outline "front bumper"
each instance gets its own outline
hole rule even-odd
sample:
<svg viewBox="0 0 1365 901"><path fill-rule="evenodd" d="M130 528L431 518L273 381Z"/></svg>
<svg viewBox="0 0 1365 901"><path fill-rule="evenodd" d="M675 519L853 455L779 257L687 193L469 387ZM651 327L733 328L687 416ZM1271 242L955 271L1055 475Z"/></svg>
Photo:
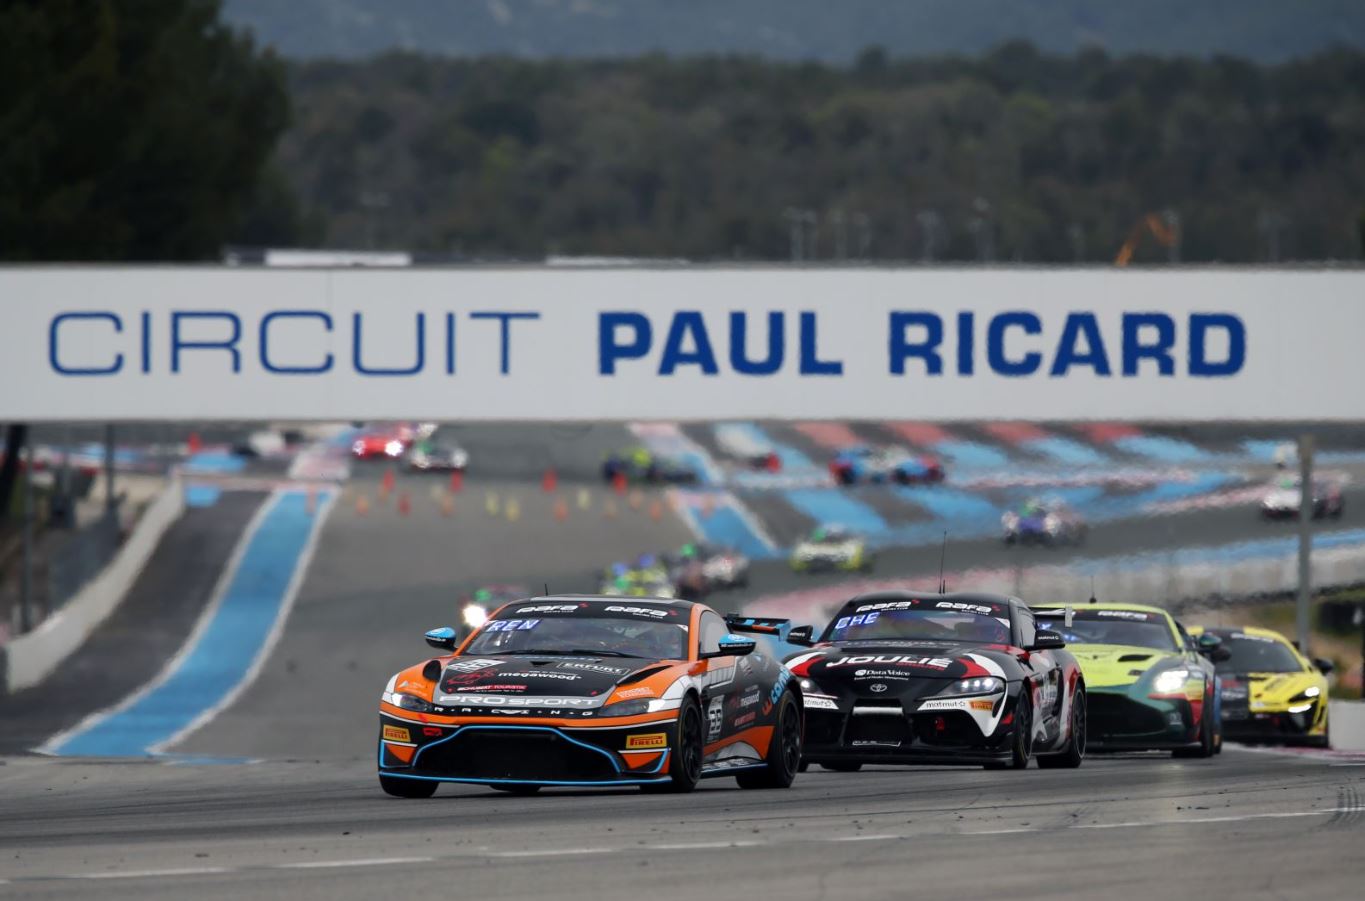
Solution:
<svg viewBox="0 0 1365 901"><path fill-rule="evenodd" d="M830 571L856 571L864 566L866 558L861 556L849 556L847 557L792 557L791 562L791 568L796 571L805 572Z"/></svg>
<svg viewBox="0 0 1365 901"><path fill-rule="evenodd" d="M975 765L1008 761L1013 726L1001 725L991 736L984 735L974 719L965 712L955 711L869 715L807 708L803 760L814 763L833 762L902 764Z"/></svg>
<svg viewBox="0 0 1365 901"><path fill-rule="evenodd" d="M382 715L377 766L382 776L433 781L484 784L570 785L587 786L636 785L667 782L669 762L676 739L676 722L665 722L609 728L579 728L556 722L474 723L451 725L424 724ZM397 741L406 735L408 742Z"/></svg>
<svg viewBox="0 0 1365 901"><path fill-rule="evenodd" d="M1133 750L1176 749L1195 746L1200 742L1199 725L1192 704L1187 700L1136 696L1126 691L1108 691L1092 688L1087 692L1088 747L1093 750Z"/></svg>
<svg viewBox="0 0 1365 901"><path fill-rule="evenodd" d="M1311 704L1308 710L1291 714L1287 709L1250 711L1245 705L1224 704L1222 726L1224 737L1229 740L1247 743L1286 744L1325 744L1327 740L1327 714L1320 699Z"/></svg>

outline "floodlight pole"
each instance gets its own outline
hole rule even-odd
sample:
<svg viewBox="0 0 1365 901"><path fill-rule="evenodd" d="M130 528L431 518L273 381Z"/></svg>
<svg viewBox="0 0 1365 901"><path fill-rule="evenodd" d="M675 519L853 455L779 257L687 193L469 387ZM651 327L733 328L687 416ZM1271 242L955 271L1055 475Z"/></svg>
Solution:
<svg viewBox="0 0 1365 901"><path fill-rule="evenodd" d="M1314 504L1312 479L1314 440L1312 434L1303 434L1298 441L1298 450L1300 474L1298 573L1298 583L1296 613L1296 636L1299 649L1305 655L1309 655L1309 602L1311 586L1311 545Z"/></svg>

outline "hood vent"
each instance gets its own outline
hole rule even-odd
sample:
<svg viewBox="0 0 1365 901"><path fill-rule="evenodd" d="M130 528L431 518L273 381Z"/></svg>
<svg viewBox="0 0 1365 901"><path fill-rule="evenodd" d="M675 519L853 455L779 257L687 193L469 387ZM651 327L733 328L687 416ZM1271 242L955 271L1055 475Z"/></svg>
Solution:
<svg viewBox="0 0 1365 901"><path fill-rule="evenodd" d="M442 664L440 660L432 659L425 664L422 670L422 676L429 681L437 681L441 675L442 669Z"/></svg>
<svg viewBox="0 0 1365 901"><path fill-rule="evenodd" d="M667 669L668 665L651 665L642 668L626 676L617 682L618 685L624 685L634 683Z"/></svg>
<svg viewBox="0 0 1365 901"><path fill-rule="evenodd" d="M1149 660L1154 655L1148 654L1124 654L1118 658L1118 662L1143 662Z"/></svg>

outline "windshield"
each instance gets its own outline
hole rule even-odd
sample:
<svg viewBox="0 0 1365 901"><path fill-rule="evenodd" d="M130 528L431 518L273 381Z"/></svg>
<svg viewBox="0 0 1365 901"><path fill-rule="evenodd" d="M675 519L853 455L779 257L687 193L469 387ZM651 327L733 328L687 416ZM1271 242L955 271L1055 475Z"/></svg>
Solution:
<svg viewBox="0 0 1365 901"><path fill-rule="evenodd" d="M1008 644L1010 640L1010 625L1008 609L1005 605L988 602L981 603L916 599L901 601L847 604L825 630L822 641L917 640L951 641Z"/></svg>
<svg viewBox="0 0 1365 901"><path fill-rule="evenodd" d="M1216 669L1219 674L1256 673L1277 673L1300 672L1305 669L1289 646L1277 639L1235 632L1221 634L1223 645L1231 654L1230 659L1216 663Z"/></svg>
<svg viewBox="0 0 1365 901"><path fill-rule="evenodd" d="M1100 644L1142 647L1166 651L1180 650L1165 614L1138 611L1077 609L1073 612L1072 625L1067 627L1063 611L1034 611L1038 628L1060 632L1066 644Z"/></svg>
<svg viewBox="0 0 1365 901"><path fill-rule="evenodd" d="M687 659L689 610L651 605L566 603L562 604L536 604L500 610L497 618L484 624L464 652L468 655L496 656L502 654L546 654L624 656L654 659Z"/></svg>

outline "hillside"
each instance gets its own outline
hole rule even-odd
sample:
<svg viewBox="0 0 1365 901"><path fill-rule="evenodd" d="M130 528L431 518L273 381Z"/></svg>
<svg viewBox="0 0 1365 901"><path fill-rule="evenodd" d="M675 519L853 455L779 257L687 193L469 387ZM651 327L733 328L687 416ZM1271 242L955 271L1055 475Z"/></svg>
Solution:
<svg viewBox="0 0 1365 901"><path fill-rule="evenodd" d="M657 50L671 54L754 53L777 59L851 60L868 45L881 45L893 56L976 53L1013 39L1024 39L1045 50L1068 53L1092 45L1113 53L1230 54L1269 63L1306 55L1333 45L1365 46L1365 3L1360 0L1145 0L1139 4L1106 0L670 0L248 0L224 0L226 19L253 28L260 39L292 57L357 57L397 48L454 56L509 54L532 58L636 55Z"/></svg>

